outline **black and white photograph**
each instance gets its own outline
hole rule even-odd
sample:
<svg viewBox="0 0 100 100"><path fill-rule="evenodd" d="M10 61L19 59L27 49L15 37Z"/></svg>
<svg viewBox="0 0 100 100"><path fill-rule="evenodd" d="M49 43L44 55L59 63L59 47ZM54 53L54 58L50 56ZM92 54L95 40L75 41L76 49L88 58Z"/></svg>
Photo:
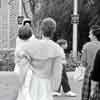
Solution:
<svg viewBox="0 0 100 100"><path fill-rule="evenodd" d="M100 0L0 0L0 100L100 100L100 70L100 64L99 66L100 60Z"/></svg>

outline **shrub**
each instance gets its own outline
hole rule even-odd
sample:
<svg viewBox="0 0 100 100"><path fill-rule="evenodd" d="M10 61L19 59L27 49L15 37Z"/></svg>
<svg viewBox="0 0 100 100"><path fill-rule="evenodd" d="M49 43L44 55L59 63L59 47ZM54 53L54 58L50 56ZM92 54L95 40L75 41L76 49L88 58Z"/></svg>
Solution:
<svg viewBox="0 0 100 100"><path fill-rule="evenodd" d="M0 50L0 71L13 71L15 66L14 59L14 49L2 49L4 50Z"/></svg>

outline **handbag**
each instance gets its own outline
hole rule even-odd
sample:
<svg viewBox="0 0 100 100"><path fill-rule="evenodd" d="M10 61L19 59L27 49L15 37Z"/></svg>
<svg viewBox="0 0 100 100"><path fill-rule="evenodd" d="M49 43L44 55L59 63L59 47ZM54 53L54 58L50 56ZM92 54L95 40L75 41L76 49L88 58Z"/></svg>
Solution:
<svg viewBox="0 0 100 100"><path fill-rule="evenodd" d="M84 79L85 68L81 66L78 67L77 66L73 75L73 79L80 81Z"/></svg>
<svg viewBox="0 0 100 100"><path fill-rule="evenodd" d="M95 93L92 97L91 95L89 100L96 100L96 94Z"/></svg>

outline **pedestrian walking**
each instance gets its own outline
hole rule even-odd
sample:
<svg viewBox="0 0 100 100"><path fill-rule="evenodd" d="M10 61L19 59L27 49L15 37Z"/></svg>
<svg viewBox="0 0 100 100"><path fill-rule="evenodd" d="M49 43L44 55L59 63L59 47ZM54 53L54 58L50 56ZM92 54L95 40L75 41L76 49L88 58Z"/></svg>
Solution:
<svg viewBox="0 0 100 100"><path fill-rule="evenodd" d="M61 82L58 88L59 89L52 94L54 95L61 96L62 94L60 92L62 86L64 94L66 96L74 97L77 95L75 93L71 91L71 89L68 78L66 71L66 63L67 65L66 56L65 59L65 63L62 64L63 68L61 78ZM63 48L64 52L66 50L68 45L66 40L62 39L60 39L56 42Z"/></svg>
<svg viewBox="0 0 100 100"><path fill-rule="evenodd" d="M86 68L84 78L82 90L81 100L89 100L90 96L91 88L91 80L90 75L91 77L91 72L93 69L94 60L96 55L96 53L100 48L100 26L96 25L93 25L90 29L89 34L90 42L86 43L83 47L81 60L82 66L84 66Z"/></svg>

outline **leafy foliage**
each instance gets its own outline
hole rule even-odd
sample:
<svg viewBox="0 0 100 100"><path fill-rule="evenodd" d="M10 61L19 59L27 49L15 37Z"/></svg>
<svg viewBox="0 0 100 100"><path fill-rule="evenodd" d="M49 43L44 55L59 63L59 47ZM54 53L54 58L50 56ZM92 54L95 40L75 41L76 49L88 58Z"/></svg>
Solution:
<svg viewBox="0 0 100 100"><path fill-rule="evenodd" d="M61 38L67 39L69 44L69 48L71 49L72 41L72 28L71 19L71 15L73 12L73 0L29 0L29 5L27 6L30 6L30 10L32 14L33 24L34 22L35 26L39 26L38 25L41 20L42 19L46 17L51 17L55 19L57 23L57 30L54 37L54 40L58 40L56 39L63 37ZM83 44L89 40L88 37L88 35L89 27L94 24L100 24L100 1L98 0L79 0L79 10L78 10L80 18L80 22L78 26L78 47L80 51L81 49ZM28 0L24 0L22 1L26 1ZM27 13L29 12L28 10Z"/></svg>
<svg viewBox="0 0 100 100"><path fill-rule="evenodd" d="M67 35L67 30L69 29L67 29L70 25L69 26L70 22L70 18L72 11L72 2L71 4L72 0L42 0L44 1L40 4L42 5L40 10L37 14L37 17L38 15L39 19L42 19L46 17L51 17L55 19L57 23L57 32L55 32L60 34L58 35L63 35L65 32Z"/></svg>
<svg viewBox="0 0 100 100"><path fill-rule="evenodd" d="M0 50L0 71L13 71L15 66L14 59L14 50Z"/></svg>

